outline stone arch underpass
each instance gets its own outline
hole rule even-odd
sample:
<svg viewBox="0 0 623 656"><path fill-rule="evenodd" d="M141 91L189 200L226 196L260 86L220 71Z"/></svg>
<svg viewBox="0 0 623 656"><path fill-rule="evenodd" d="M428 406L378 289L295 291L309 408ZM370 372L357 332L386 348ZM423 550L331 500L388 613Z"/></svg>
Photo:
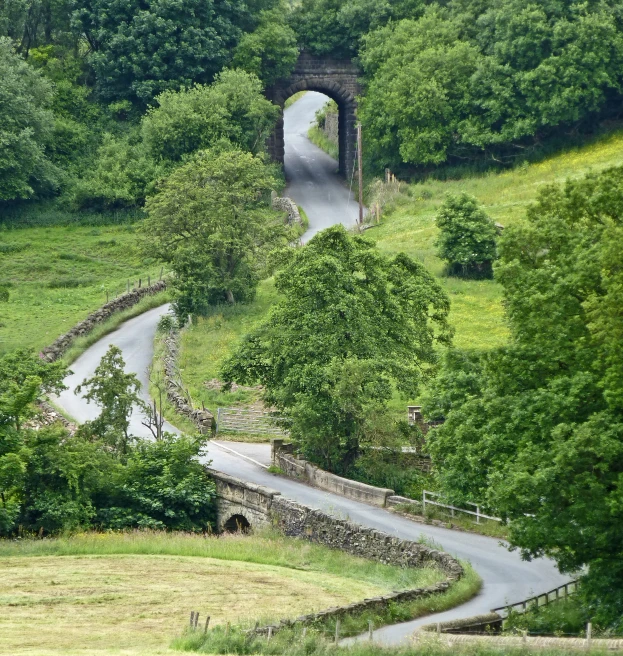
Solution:
<svg viewBox="0 0 623 656"><path fill-rule="evenodd" d="M352 172L356 154L356 125L357 97L361 92L359 78L360 70L349 60L340 60L312 56L302 52L290 77L267 90L266 94L268 98L282 109L275 131L269 142L269 150L272 157L283 165L285 152L283 109L287 99L299 91L316 91L324 94L334 100L338 106L339 172L347 178Z"/></svg>

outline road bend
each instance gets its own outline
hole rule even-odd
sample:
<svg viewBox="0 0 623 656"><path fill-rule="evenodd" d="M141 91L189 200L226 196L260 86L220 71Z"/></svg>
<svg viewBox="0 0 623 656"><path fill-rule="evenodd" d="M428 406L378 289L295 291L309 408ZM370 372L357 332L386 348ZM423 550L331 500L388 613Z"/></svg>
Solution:
<svg viewBox="0 0 623 656"><path fill-rule="evenodd" d="M381 509L318 490L302 483L269 474L260 463L268 460L267 446L237 447L239 451L252 449L245 459L213 443L208 450L208 459L214 468L247 481L267 486L296 501L404 539L432 541L442 549L461 559L469 561L483 580L483 586L479 594L466 603L448 611L375 630L374 639L380 644L397 644L408 639L417 627L429 623L483 614L498 606L518 601L530 596L556 587L566 581L550 560L542 559L526 562L495 539L414 522ZM350 228L357 222L358 210L344 182L337 175L337 162L309 142L306 135L315 113L326 101L326 97L310 91L285 112L287 193L304 208L311 222L305 240L324 228L340 223ZM110 344L119 346L126 364L126 371L136 373L143 386L144 399L148 400L148 369L153 357L153 346L158 320L169 308L163 305L131 319L87 349L71 366L73 373L65 380L69 388L56 399L59 405L78 422L94 419L100 410L73 393L75 386L92 375ZM139 412L132 414L130 429L136 436L151 437ZM177 429L167 423L164 429L177 434Z"/></svg>

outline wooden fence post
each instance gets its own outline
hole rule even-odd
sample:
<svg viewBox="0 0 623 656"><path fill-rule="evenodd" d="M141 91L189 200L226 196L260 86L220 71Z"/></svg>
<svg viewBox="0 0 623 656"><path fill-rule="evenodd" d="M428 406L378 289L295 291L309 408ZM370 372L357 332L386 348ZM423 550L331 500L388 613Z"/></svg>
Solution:
<svg viewBox="0 0 623 656"><path fill-rule="evenodd" d="M368 637L371 642L373 639L373 624L371 620L369 620L368 623Z"/></svg>
<svg viewBox="0 0 623 656"><path fill-rule="evenodd" d="M590 649L592 634L592 624L590 621L587 625L586 630L586 649L588 650Z"/></svg>
<svg viewBox="0 0 623 656"><path fill-rule="evenodd" d="M207 633L209 626L210 620L210 616L207 616L204 629L204 634L208 634Z"/></svg>
<svg viewBox="0 0 623 656"><path fill-rule="evenodd" d="M335 634L335 643L338 643L340 635L340 619L338 618L336 619Z"/></svg>

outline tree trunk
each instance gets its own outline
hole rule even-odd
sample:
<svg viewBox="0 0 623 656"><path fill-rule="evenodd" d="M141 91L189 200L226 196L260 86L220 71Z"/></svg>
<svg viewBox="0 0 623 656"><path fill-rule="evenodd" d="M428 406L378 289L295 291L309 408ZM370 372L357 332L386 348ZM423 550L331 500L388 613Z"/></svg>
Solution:
<svg viewBox="0 0 623 656"><path fill-rule="evenodd" d="M232 290L227 290L226 293L227 302L234 304L235 302L234 296Z"/></svg>

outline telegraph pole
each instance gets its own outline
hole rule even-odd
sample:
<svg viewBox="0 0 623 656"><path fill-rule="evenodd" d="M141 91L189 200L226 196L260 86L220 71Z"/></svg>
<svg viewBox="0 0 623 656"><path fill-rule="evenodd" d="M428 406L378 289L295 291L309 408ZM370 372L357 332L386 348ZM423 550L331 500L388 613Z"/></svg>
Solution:
<svg viewBox="0 0 623 656"><path fill-rule="evenodd" d="M363 203L363 181L362 158L362 126L360 122L357 125L357 142L358 164L358 174L359 196L359 225L363 225L364 214Z"/></svg>

